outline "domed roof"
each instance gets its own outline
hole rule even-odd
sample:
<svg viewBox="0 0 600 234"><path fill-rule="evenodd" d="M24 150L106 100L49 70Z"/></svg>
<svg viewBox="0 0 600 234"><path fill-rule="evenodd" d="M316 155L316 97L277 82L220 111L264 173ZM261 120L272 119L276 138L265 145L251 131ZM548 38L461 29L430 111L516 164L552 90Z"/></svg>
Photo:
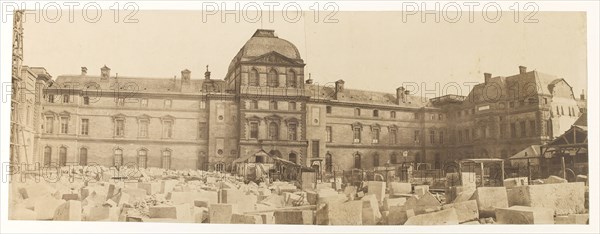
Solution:
<svg viewBox="0 0 600 234"><path fill-rule="evenodd" d="M254 34L245 44L242 48L241 53L242 58L247 57L254 57L263 55L273 51L292 59L301 59L300 53L295 45L288 41L280 38L274 35L274 30L258 29Z"/></svg>

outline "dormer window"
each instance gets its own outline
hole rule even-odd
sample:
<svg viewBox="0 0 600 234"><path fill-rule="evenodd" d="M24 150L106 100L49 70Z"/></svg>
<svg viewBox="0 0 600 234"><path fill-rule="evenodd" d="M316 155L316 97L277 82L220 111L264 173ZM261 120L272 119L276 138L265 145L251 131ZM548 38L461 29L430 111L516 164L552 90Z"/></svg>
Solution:
<svg viewBox="0 0 600 234"><path fill-rule="evenodd" d="M168 99L164 100L164 107L167 108L171 108L172 106L172 100Z"/></svg>

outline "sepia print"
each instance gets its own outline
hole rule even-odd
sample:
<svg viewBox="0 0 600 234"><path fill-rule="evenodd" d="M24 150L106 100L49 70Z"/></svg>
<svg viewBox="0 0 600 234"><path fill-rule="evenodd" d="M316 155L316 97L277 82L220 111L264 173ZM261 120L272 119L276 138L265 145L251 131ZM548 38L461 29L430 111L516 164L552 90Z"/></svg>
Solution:
<svg viewBox="0 0 600 234"><path fill-rule="evenodd" d="M76 18L74 23L35 22L26 11L14 11L10 143L9 220L26 220L248 224L328 225L577 224L589 224L586 35L586 16L577 12L541 12L520 21L535 19L537 23L514 22L510 12L505 12L501 23L490 23L476 15L474 22L449 22L443 14L438 24L436 16L421 16L404 12L337 12L317 17L307 9L299 23L225 22L219 14L202 15L199 11L141 11L130 16L136 23L90 23ZM72 44L67 50L53 40ZM143 30L156 26L157 34ZM288 27L296 27L299 31L291 34ZM113 20L109 10L102 15ZM184 30L170 32L168 26ZM554 27L566 30L562 35ZM560 65L566 59L572 63Z"/></svg>

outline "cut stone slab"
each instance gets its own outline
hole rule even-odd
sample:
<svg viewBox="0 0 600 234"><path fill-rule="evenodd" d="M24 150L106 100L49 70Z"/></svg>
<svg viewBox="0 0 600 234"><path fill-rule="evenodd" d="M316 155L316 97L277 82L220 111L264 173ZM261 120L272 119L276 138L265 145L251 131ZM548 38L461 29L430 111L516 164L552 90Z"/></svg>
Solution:
<svg viewBox="0 0 600 234"><path fill-rule="evenodd" d="M74 200L70 200L57 207L56 211L55 212L53 220L68 221L82 221L82 209L81 202L79 201Z"/></svg>
<svg viewBox="0 0 600 234"><path fill-rule="evenodd" d="M146 198L147 194L147 190L138 188L130 187L126 187L121 189L121 193L126 194L128 194L130 198L130 201L136 201L143 200Z"/></svg>
<svg viewBox="0 0 600 234"><path fill-rule="evenodd" d="M417 215L429 212L436 211L441 209L441 204L434 195L428 192L424 195L420 197L418 196L413 196L408 198L404 205L407 209L413 209L415 213Z"/></svg>
<svg viewBox="0 0 600 234"><path fill-rule="evenodd" d="M195 223L208 223L209 217L209 213L208 208L204 207L194 207L193 210L192 214Z"/></svg>
<svg viewBox="0 0 600 234"><path fill-rule="evenodd" d="M240 202L241 196L241 192L238 190L234 188L226 188L224 189L220 189L218 193L219 195L219 203L234 204L238 204L236 203Z"/></svg>
<svg viewBox="0 0 600 234"><path fill-rule="evenodd" d="M89 213L85 219L87 221L118 221L120 214L120 208L100 207L91 207L89 211Z"/></svg>
<svg viewBox="0 0 600 234"><path fill-rule="evenodd" d="M511 188L519 186L523 186L528 185L528 178L526 177L517 177L515 178L509 178L504 180L504 187L509 188Z"/></svg>
<svg viewBox="0 0 600 234"><path fill-rule="evenodd" d="M470 200L476 188L474 187L453 186L445 189L445 195L446 201L447 203L454 202L458 202Z"/></svg>
<svg viewBox="0 0 600 234"><path fill-rule="evenodd" d="M12 220L36 220L37 218L37 213L32 210L20 207L19 208L9 209L9 219Z"/></svg>
<svg viewBox="0 0 600 234"><path fill-rule="evenodd" d="M389 225L404 225L404 224L410 217L415 216L414 210L410 209L407 210L405 207L401 206L391 206L389 212L387 219Z"/></svg>
<svg viewBox="0 0 600 234"><path fill-rule="evenodd" d="M317 221L316 221L318 225L362 225L362 213L363 201L349 201L345 202L332 202L328 203L316 211Z"/></svg>
<svg viewBox="0 0 600 234"><path fill-rule="evenodd" d="M499 208L508 208L508 204L507 191L505 187L478 187L475 192L472 199L476 200L479 211L480 217L495 217L495 210Z"/></svg>
<svg viewBox="0 0 600 234"><path fill-rule="evenodd" d="M234 205L232 204L210 204L209 207L209 222L212 223L228 224L231 223L232 216L234 209Z"/></svg>
<svg viewBox="0 0 600 234"><path fill-rule="evenodd" d="M572 183L541 184L515 187L508 190L509 203L512 207L516 205L523 206L549 208L553 210L556 216L585 213L585 187L583 182L576 182Z"/></svg>
<svg viewBox="0 0 600 234"><path fill-rule="evenodd" d="M585 186L589 186L588 181L588 176L584 175L577 175L576 180L576 182L584 182L585 184Z"/></svg>
<svg viewBox="0 0 600 234"><path fill-rule="evenodd" d="M164 180L162 181L161 182L161 188L160 193L164 194L168 194L168 193L173 191L174 187L180 182L177 180Z"/></svg>
<svg viewBox="0 0 600 234"><path fill-rule="evenodd" d="M568 181L567 180L557 176L551 176L546 179L543 180L544 184L548 184L563 183L568 183Z"/></svg>
<svg viewBox="0 0 600 234"><path fill-rule="evenodd" d="M409 194L412 193L412 187L411 183L392 182L390 182L390 194L397 195Z"/></svg>
<svg viewBox="0 0 600 234"><path fill-rule="evenodd" d="M571 214L567 216L556 216L554 220L555 220L555 224L589 224L589 214Z"/></svg>
<svg viewBox="0 0 600 234"><path fill-rule="evenodd" d="M369 194L362 198L363 204L362 219L363 217L363 225L374 225L380 222L382 217L379 207L379 204L374 194Z"/></svg>
<svg viewBox="0 0 600 234"><path fill-rule="evenodd" d="M160 193L161 189L161 184L158 182L151 182L147 183L139 183L137 187L146 191L146 195L151 195Z"/></svg>
<svg viewBox="0 0 600 234"><path fill-rule="evenodd" d="M23 199L34 198L54 194L57 190L44 182L39 182L41 183L30 183L18 189L18 191L21 195Z"/></svg>
<svg viewBox="0 0 600 234"><path fill-rule="evenodd" d="M74 200L78 200L76 201L80 200L80 198L79 194L73 193L70 193L66 194L62 194L62 200L67 200L65 201Z"/></svg>
<svg viewBox="0 0 600 234"><path fill-rule="evenodd" d="M429 193L429 185L418 185L414 187L414 193L417 195L422 196L426 194L427 193Z"/></svg>
<svg viewBox="0 0 600 234"><path fill-rule="evenodd" d="M314 212L311 210L285 210L283 211L275 211L273 214L275 222L275 224L292 224L309 225L313 225L314 223Z"/></svg>
<svg viewBox="0 0 600 234"><path fill-rule="evenodd" d="M54 215L57 208L65 202L64 200L55 199L55 198L50 195L46 195L46 196L36 198L34 204L34 210L37 214L36 219L39 220L50 220L54 218Z"/></svg>
<svg viewBox="0 0 600 234"><path fill-rule="evenodd" d="M447 209L435 212L418 215L410 217L403 225L454 225L459 224L457 214L455 208Z"/></svg>
<svg viewBox="0 0 600 234"><path fill-rule="evenodd" d="M261 224L264 222L263 221L260 215L255 215L237 214L232 214L232 219L231 224Z"/></svg>
<svg viewBox="0 0 600 234"><path fill-rule="evenodd" d="M547 208L535 207L513 206L509 208L498 208L496 211L496 223L501 224L554 224L554 217L553 210Z"/></svg>
<svg viewBox="0 0 600 234"><path fill-rule="evenodd" d="M470 221L475 221L479 219L479 213L477 203L475 200L470 200L468 201L460 202L456 203L452 203L443 205L443 209L448 209L452 208L456 209L457 216L459 224L460 223L464 223Z"/></svg>
<svg viewBox="0 0 600 234"><path fill-rule="evenodd" d="M385 197L386 187L386 182L378 181L369 181L367 182L368 190L368 194L374 194L379 202L382 202L384 197Z"/></svg>
<svg viewBox="0 0 600 234"><path fill-rule="evenodd" d="M385 198L384 199L382 209L384 211L389 211L390 209L390 207L397 206L402 206L406 203L407 199L405 198L391 198L387 197Z"/></svg>

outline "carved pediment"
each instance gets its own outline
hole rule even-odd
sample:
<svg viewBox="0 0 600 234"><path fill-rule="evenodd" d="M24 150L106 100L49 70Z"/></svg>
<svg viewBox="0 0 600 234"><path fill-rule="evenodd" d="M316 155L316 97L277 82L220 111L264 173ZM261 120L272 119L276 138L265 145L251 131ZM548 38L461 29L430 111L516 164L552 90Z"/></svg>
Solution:
<svg viewBox="0 0 600 234"><path fill-rule="evenodd" d="M261 63L278 64L299 64L299 63L280 54L276 52L272 51L272 52L262 55L250 61L251 62Z"/></svg>

